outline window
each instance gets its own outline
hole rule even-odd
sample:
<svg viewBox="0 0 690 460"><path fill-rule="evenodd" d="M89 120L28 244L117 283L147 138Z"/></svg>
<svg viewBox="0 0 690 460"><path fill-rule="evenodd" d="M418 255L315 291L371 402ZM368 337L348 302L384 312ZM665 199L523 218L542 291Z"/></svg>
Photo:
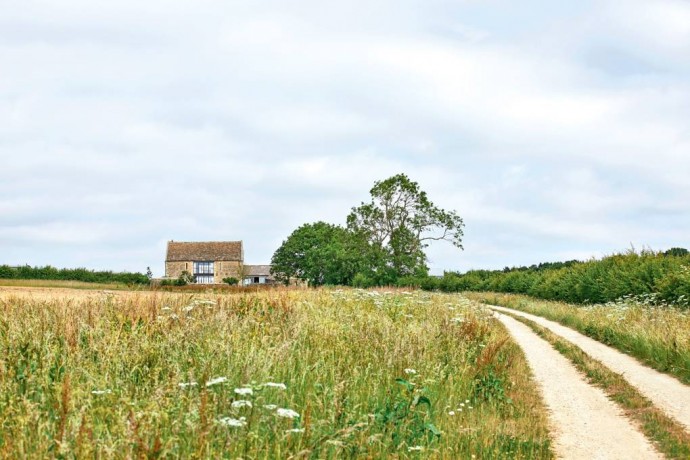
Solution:
<svg viewBox="0 0 690 460"><path fill-rule="evenodd" d="M193 275L214 275L213 262L211 261L207 261L201 262L193 262Z"/></svg>
<svg viewBox="0 0 690 460"><path fill-rule="evenodd" d="M193 274L195 278L195 282L198 284L214 284L214 263L211 261L194 261L193 264Z"/></svg>
<svg viewBox="0 0 690 460"><path fill-rule="evenodd" d="M214 279L213 275L198 275L195 277L197 285L198 284L214 284Z"/></svg>
<svg viewBox="0 0 690 460"><path fill-rule="evenodd" d="M258 284L260 282L259 277L254 277L253 282L253 283Z"/></svg>

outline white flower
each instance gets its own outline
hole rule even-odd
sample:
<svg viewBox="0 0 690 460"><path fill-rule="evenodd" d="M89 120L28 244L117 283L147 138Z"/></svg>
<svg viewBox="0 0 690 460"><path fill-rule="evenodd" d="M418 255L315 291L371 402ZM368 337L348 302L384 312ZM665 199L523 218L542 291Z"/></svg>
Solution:
<svg viewBox="0 0 690 460"><path fill-rule="evenodd" d="M409 452L416 451L423 451L424 449L424 447L422 446L412 446L407 448Z"/></svg>
<svg viewBox="0 0 690 460"><path fill-rule="evenodd" d="M91 393L95 395L99 395L108 394L112 393L112 391L108 389L104 390L93 390Z"/></svg>
<svg viewBox="0 0 690 460"><path fill-rule="evenodd" d="M280 417L289 418L291 419L300 417L299 413L291 409L279 408L278 408L276 412L276 414Z"/></svg>
<svg viewBox="0 0 690 460"><path fill-rule="evenodd" d="M179 316L178 315L173 313L173 314L170 315L170 319L177 320L179 319Z"/></svg>
<svg viewBox="0 0 690 460"><path fill-rule="evenodd" d="M466 401L465 399L465 403L468 404L470 403L470 400L467 399Z"/></svg>
<svg viewBox="0 0 690 460"><path fill-rule="evenodd" d="M218 418L218 423L230 427L241 427L246 425L246 418L244 417L240 417L240 419L236 419L229 417L223 417L219 419Z"/></svg>
<svg viewBox="0 0 690 460"><path fill-rule="evenodd" d="M405 370L404 368L404 372L409 375L413 375L417 374L417 371L414 369L410 368L406 368Z"/></svg>
<svg viewBox="0 0 690 460"><path fill-rule="evenodd" d="M188 312L192 311L195 308L194 305L190 305L185 307L184 306L183 311Z"/></svg>
<svg viewBox="0 0 690 460"><path fill-rule="evenodd" d="M464 317L460 316L459 316L451 319L451 322L457 323L461 323L465 321Z"/></svg>
<svg viewBox="0 0 690 460"><path fill-rule="evenodd" d="M199 383L191 381L193 382L183 382L178 384L179 387L182 388L186 388L195 386L199 385L197 384Z"/></svg>
<svg viewBox="0 0 690 460"><path fill-rule="evenodd" d="M455 415L455 411L450 411L449 410L448 415L453 416Z"/></svg>
<svg viewBox="0 0 690 460"><path fill-rule="evenodd" d="M273 410L277 409L277 405L273 404L268 404L263 406L265 410L266 409L269 410Z"/></svg>
<svg viewBox="0 0 690 460"><path fill-rule="evenodd" d="M292 428L294 429L285 430L285 433L301 433L305 431L305 429L303 428Z"/></svg>
<svg viewBox="0 0 690 460"><path fill-rule="evenodd" d="M234 408L238 408L247 407L251 408L252 406L252 402L247 400L239 400L232 402L231 406Z"/></svg>
<svg viewBox="0 0 690 460"><path fill-rule="evenodd" d="M268 382L263 384L264 387L279 388L277 389L286 390L287 388L287 386L283 383Z"/></svg>
<svg viewBox="0 0 690 460"><path fill-rule="evenodd" d="M236 394L241 395L253 395L253 391L252 388L242 387L244 388L235 388L234 391Z"/></svg>
<svg viewBox="0 0 690 460"><path fill-rule="evenodd" d="M227 378L225 377L216 377L206 382L206 387L209 387L214 385L223 383L227 381Z"/></svg>

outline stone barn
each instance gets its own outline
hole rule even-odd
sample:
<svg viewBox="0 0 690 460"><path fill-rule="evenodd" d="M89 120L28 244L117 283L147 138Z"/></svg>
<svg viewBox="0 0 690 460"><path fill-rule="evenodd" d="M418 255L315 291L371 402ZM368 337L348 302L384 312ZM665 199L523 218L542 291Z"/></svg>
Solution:
<svg viewBox="0 0 690 460"><path fill-rule="evenodd" d="M243 278L242 273L244 269L244 257L242 241L196 242L182 242L168 241L165 264L165 277L169 279L178 278L184 270L193 275L196 284L222 284L224 278L233 277L239 280Z"/></svg>

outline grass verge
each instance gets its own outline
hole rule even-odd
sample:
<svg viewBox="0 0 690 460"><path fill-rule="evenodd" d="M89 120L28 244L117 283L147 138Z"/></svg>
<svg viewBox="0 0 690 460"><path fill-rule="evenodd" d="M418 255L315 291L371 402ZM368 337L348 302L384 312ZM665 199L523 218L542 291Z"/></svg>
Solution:
<svg viewBox="0 0 690 460"><path fill-rule="evenodd" d="M618 403L628 417L638 424L646 437L656 445L660 452L669 458L686 459L690 458L690 435L685 431L683 426L667 416L624 379L621 375L610 370L600 362L590 357L578 347L556 335L547 329L528 319L517 315L500 312L525 324L541 337L546 340L558 351L571 361L579 371L585 374L589 382L603 389L610 399Z"/></svg>

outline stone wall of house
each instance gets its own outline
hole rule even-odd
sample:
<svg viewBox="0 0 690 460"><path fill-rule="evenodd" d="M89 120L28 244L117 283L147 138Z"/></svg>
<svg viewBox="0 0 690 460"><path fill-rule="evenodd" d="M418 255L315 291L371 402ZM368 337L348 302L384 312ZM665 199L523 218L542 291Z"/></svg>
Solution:
<svg viewBox="0 0 690 460"><path fill-rule="evenodd" d="M218 284L222 284L224 278L230 277L239 278L239 273L241 265L239 261L216 261L214 264L214 282Z"/></svg>
<svg viewBox="0 0 690 460"><path fill-rule="evenodd" d="M171 261L173 262L167 261L165 263L165 276L168 278L178 278L185 270L191 273L193 268L193 265L191 261L187 262Z"/></svg>
<svg viewBox="0 0 690 460"><path fill-rule="evenodd" d="M223 278L234 277L239 279L239 275L241 264L239 261L214 261L214 283L219 284L223 284ZM184 270L193 275L193 261L180 262L180 261L169 261L165 263L165 272L167 278L178 278Z"/></svg>

